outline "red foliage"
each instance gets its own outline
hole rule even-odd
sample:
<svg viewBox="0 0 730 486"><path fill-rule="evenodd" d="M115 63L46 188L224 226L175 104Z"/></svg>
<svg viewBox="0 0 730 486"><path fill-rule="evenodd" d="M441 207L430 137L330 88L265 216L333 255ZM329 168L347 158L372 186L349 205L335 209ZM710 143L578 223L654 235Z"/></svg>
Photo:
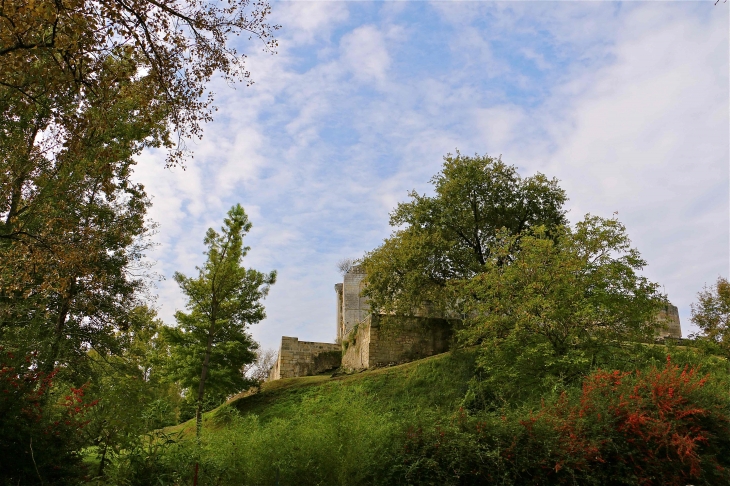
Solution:
<svg viewBox="0 0 730 486"><path fill-rule="evenodd" d="M49 373L40 372L36 367L30 365L36 357L34 353L25 356L21 365L13 352L4 352L4 356L0 356L0 400L2 404L0 408L7 417L18 414L15 419L25 420L31 423L39 424L48 414L44 415L43 405L45 397L52 387L58 368ZM56 410L54 414L60 420L50 421L43 428L43 433L59 435L63 426L79 429L83 428L90 421L83 418L89 409L97 404L98 400L85 403L84 396L85 384L79 388L70 387L69 392L58 404L61 410ZM0 354L4 350L0 346Z"/></svg>
<svg viewBox="0 0 730 486"><path fill-rule="evenodd" d="M715 477L729 477L728 469L717 462L713 456L705 451L719 428L727 432L728 417L722 413L722 409L703 399L703 389L707 383L707 376L700 376L697 369L676 366L668 356L666 364L662 369L655 369L645 372L597 371L585 379L579 403L570 404L566 395L561 396L557 403L542 408L538 413L521 422L528 435L533 437L536 425L545 426L557 434L556 447L550 451L549 457L543 457L540 466L545 470L550 469L556 474L568 466L575 473L608 464L644 485L686 485L688 480L702 478L705 471L710 470Z"/></svg>

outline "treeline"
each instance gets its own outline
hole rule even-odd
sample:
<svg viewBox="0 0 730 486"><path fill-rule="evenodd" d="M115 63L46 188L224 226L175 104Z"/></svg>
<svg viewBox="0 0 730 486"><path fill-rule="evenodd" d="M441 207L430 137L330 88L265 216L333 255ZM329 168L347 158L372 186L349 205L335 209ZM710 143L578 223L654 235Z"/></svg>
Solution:
<svg viewBox="0 0 730 486"><path fill-rule="evenodd" d="M201 135L202 123L211 119L213 97L206 86L213 75L249 82L244 59L228 42L241 32L263 41L262 48L274 50L276 25L268 25L269 4L244 0L221 3L135 0L100 2L92 1L10 0L0 4L0 484L63 484L93 473L82 468L81 453L90 445L98 446L102 459L95 474L102 472L105 460L118 451L132 447L143 432L172 422L178 409L184 418L196 393L180 393L188 387L180 376L171 375L195 366L194 360L182 361L172 368L158 362L176 355L172 330L165 331L145 304L149 301L150 270L145 258L154 226L145 219L150 198L134 177L135 157L146 149L165 149L169 166L183 164L189 154L183 141ZM246 359L252 359L253 343L248 336ZM212 390L213 402L219 403L222 391ZM199 307L189 308L193 320Z"/></svg>

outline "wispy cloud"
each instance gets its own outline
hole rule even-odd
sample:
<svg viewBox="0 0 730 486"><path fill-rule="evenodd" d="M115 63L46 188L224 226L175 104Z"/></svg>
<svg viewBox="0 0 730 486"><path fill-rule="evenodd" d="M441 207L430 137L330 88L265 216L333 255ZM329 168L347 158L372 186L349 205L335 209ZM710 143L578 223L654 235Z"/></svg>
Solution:
<svg viewBox="0 0 730 486"><path fill-rule="evenodd" d="M609 216L616 209L648 262L647 275L665 285L671 299L680 307L686 329L688 304L703 284L728 273L728 19L706 4L508 3L441 3L282 2L272 5L277 21L282 24L280 53L273 57L253 49L248 62L257 82L251 88L216 86L220 109L186 171L162 169L162 155L151 152L141 156L138 173L155 199L151 217L160 223L157 271L169 276L176 270L191 274L203 258L202 239L207 226L219 227L226 210L237 201L243 204L255 225L247 241L252 248L248 264L261 270L278 269L280 278L266 301L268 319L252 331L265 347L275 347L281 334L326 341L334 338L336 260L372 249L389 234L388 211L412 189L429 191L428 181L447 152L500 154L527 174L538 170L560 178L570 197L571 216L576 219L586 212ZM185 301L170 279L159 284L161 313L167 321Z"/></svg>

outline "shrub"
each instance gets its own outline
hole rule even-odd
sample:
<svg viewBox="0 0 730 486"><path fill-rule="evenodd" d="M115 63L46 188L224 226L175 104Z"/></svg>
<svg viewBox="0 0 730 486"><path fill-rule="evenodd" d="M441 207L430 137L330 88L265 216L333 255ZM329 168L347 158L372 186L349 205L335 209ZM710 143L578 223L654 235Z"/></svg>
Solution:
<svg viewBox="0 0 730 486"><path fill-rule="evenodd" d="M77 388L56 384L58 369L46 374L32 365L34 354L17 354L0 347L0 458L0 484L63 484L74 481L74 477L79 476L82 468L78 452L84 444L80 431L88 424L87 412L97 404L85 397L85 385Z"/></svg>
<svg viewBox="0 0 730 486"><path fill-rule="evenodd" d="M401 439L402 446L391 468L391 483L420 485L523 484L667 485L706 484L727 484L730 479L730 425L726 384L717 376L702 375L697 367L676 365L669 358L663 367L631 372L597 370L585 378L581 388L561 392L554 400L545 402L534 412L505 409L469 417L463 408L446 424L410 427Z"/></svg>
<svg viewBox="0 0 730 486"><path fill-rule="evenodd" d="M506 453L515 457L526 448L536 460L527 460L524 465L556 484L572 483L576 478L601 484L683 485L697 480L716 485L730 480L730 433L727 394L694 367L674 365L668 356L666 364L662 369L652 368L645 372L596 371L585 379L578 402L573 404L565 392L554 404L543 406L539 412L521 421L526 434L522 442L513 444Z"/></svg>

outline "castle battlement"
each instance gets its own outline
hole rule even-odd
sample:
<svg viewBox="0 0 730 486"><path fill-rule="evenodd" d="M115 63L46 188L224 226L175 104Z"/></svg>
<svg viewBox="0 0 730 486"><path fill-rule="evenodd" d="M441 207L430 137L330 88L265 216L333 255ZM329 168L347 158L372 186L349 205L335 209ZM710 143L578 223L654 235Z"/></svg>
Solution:
<svg viewBox="0 0 730 486"><path fill-rule="evenodd" d="M362 295L365 273L361 266L354 266L343 276L343 282L335 284L337 317L337 343L325 343L301 341L296 337L282 337L278 358L269 375L270 380L312 375L341 367L350 370L357 370L402 363L448 351L456 319L441 319L427 316L427 312L422 316L407 316L371 314L368 299ZM670 338L681 339L681 327L677 307L670 304L657 315L657 339Z"/></svg>

